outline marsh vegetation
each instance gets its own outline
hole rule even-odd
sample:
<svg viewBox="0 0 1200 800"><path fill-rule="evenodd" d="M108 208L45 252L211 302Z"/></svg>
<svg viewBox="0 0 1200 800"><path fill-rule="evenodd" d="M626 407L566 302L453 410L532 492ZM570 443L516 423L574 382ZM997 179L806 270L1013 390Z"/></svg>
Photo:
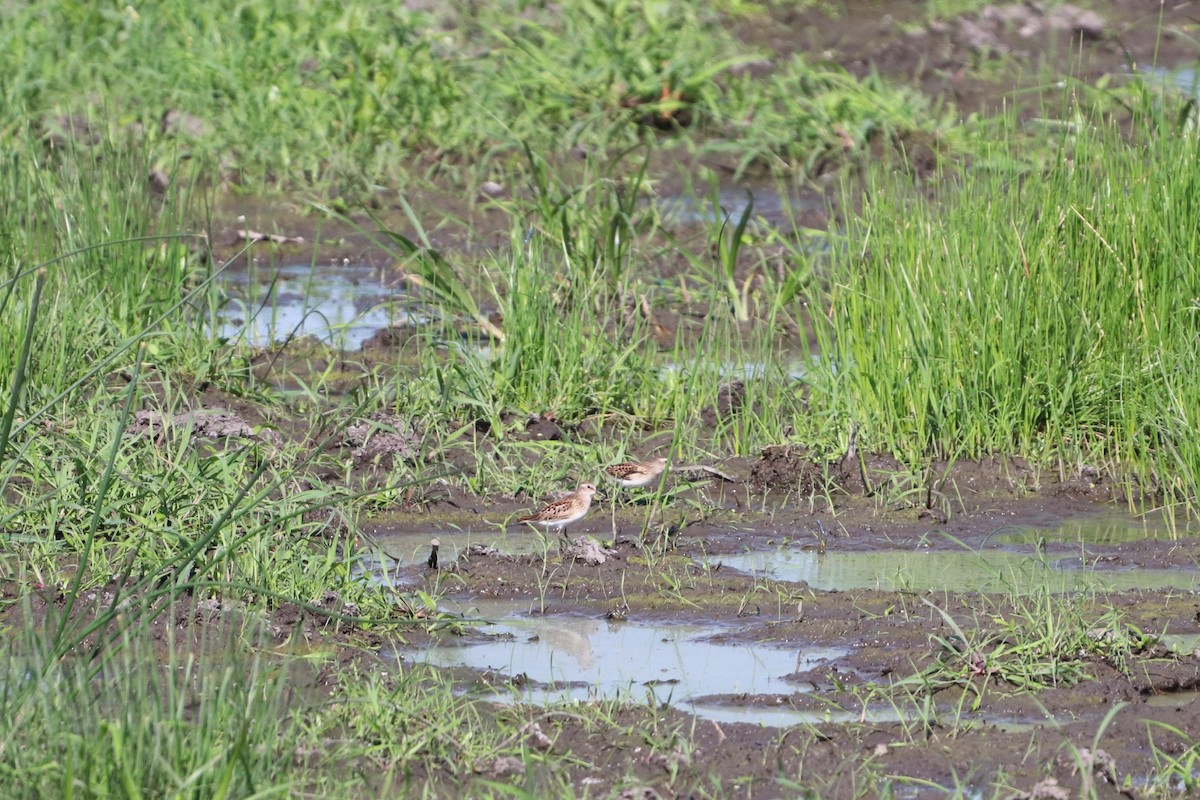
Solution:
<svg viewBox="0 0 1200 800"><path fill-rule="evenodd" d="M472 796L477 797L1172 797L1197 789L1196 531L1200 477L1200 155L1195 102L1165 78L1195 54L1185 11L1104 8L1103 26L1061 4L1020 22L973 3L866 6L740 2L424 3L325 2L92 5L62 1L11 5L0 16L0 199L0 597L0 795L18 797ZM592 561L509 524L552 494L591 480L603 490L571 532L599 540ZM665 477L625 491L600 479L608 464L667 457Z"/></svg>

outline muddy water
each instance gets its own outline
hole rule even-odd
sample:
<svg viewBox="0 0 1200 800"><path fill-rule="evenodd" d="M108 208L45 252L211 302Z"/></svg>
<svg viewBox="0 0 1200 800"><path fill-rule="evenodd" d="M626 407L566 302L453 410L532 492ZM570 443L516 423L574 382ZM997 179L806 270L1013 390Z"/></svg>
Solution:
<svg viewBox="0 0 1200 800"><path fill-rule="evenodd" d="M1195 590L1200 584L1200 571L1180 569L1142 569L1110 570L1081 557L1052 558L1004 551L960 552L924 551L825 552L783 549L714 557L704 561L712 567L720 566L784 581L802 583L819 590L875 589L885 591L990 592L1027 594L1034 591L1069 592L1093 590L1174 589Z"/></svg>
<svg viewBox="0 0 1200 800"><path fill-rule="evenodd" d="M1036 591L1066 592L1177 589L1193 591L1200 587L1200 570L1192 568L1109 568L1107 560L1092 547L1179 535L1122 518L1067 521L1055 529L1017 527L998 530L981 548L844 551L819 551L807 545L703 558L700 562L712 568L729 568L782 581L803 583L816 590L874 589L887 591L988 592L1026 594Z"/></svg>
<svg viewBox="0 0 1200 800"><path fill-rule="evenodd" d="M720 224L727 219L734 225L749 208L752 219L762 219L770 225L786 228L793 227L798 216L816 211L825 212L824 199L811 195L786 195L771 187L756 186L752 187L729 187L718 190L715 209L711 195L695 196L683 194L670 195L658 198L654 202L666 225L688 226Z"/></svg>
<svg viewBox="0 0 1200 800"><path fill-rule="evenodd" d="M1071 724L1076 717L1058 719L1053 713L1031 716L1027 708L992 708L973 714L951 705L916 710L889 704L849 707L819 701L824 695L806 676L855 667L854 652L835 641L751 641L733 636L741 625L729 619L717 621L686 613L673 620L610 621L601 607L560 613L528 590L517 599L500 601L484 597L442 598L440 610L466 620L479 620L481 636L439 638L423 649L407 649L394 653L403 659L443 667L465 668L516 679L514 686L484 695L486 701L543 704L601 699L670 705L717 724L743 722L769 727L840 725L859 722L909 725L932 713L965 725L1010 733ZM1200 570L1188 568L1105 568L1110 562L1096 555L1143 540L1176 538L1180 533L1118 515L1067 520L1055 527L1010 526L994 530L973 549L930 536L921 549L838 552L789 547L696 558L711 569L735 569L766 578L806 582L812 589L1021 593L1200 588ZM376 581L402 576L414 586L424 586L430 537L437 535L445 560L481 545L512 554L540 552L545 544L532 534L486 530L479 532L423 532L379 536L374 555L363 560L362 569ZM1200 644L1196 635L1173 635L1163 643L1175 653L1192 654Z"/></svg>
<svg viewBox="0 0 1200 800"><path fill-rule="evenodd" d="M1146 70L1143 74L1148 75L1150 81L1168 87L1172 87L1194 98L1200 98L1200 75L1194 67L1186 67L1168 70L1159 67L1155 67Z"/></svg>
<svg viewBox="0 0 1200 800"><path fill-rule="evenodd" d="M699 716L720 723L751 723L769 727L840 725L859 723L898 723L907 724L921 721L921 717L916 711L907 713L894 706L870 706L860 709L831 708L824 710L799 710L783 704L774 707L726 705L702 702L691 705L691 709ZM961 726L984 725L1004 732L1024 732L1036 728L1055 724L1060 721L1051 715L1031 716L1007 716L996 714L960 714L958 710L947 704L932 709L932 715L946 715L954 718Z"/></svg>
<svg viewBox="0 0 1200 800"><path fill-rule="evenodd" d="M995 544L1034 545L1040 542L1088 545L1107 545L1148 540L1169 540L1196 533L1186 528L1177 528L1173 530L1162 521L1140 522L1123 515L1100 515L1084 519L1066 520L1056 527L1012 526L999 529L988 537L988 541Z"/></svg>
<svg viewBox="0 0 1200 800"><path fill-rule="evenodd" d="M569 615L543 616L512 612L512 604L475 606L468 602L460 607L500 619L484 628L490 636L486 643L464 644L456 641L402 654L406 659L442 667L463 667L500 673L525 680L522 688L490 696L494 700L542 703L607 699L682 704L701 716L722 707L715 702L695 703L698 698L723 695L791 694L797 687L785 679L791 673L813 669L845 655L845 649L825 647L788 647L716 644L704 638L727 628L717 625L617 622L594 617Z"/></svg>
<svg viewBox="0 0 1200 800"><path fill-rule="evenodd" d="M397 286L398 277L390 272L359 264L314 267L309 264L288 264L273 270L259 269L252 272L230 273L224 284L232 299L215 324L215 334L232 339L239 338L249 345L260 346L306 336L312 336L333 347L354 351L377 330L388 326L423 322L424 318L412 312L410 303Z"/></svg>
<svg viewBox="0 0 1200 800"><path fill-rule="evenodd" d="M467 668L521 679L518 685L480 696L485 702L546 704L608 700L671 705L717 723L748 723L769 727L840 725L851 723L915 723L928 716L952 718L957 726L983 725L1010 733L1066 723L1049 713L1035 715L998 712L971 713L946 702L921 711L887 703L847 709L831 703L825 708L795 708L788 698L811 692L814 686L795 676L833 665L849 653L839 647L716 644L706 638L730 628L720 624L620 622L580 615L540 615L537 600L480 600L450 599L440 604L443 611L482 622L487 641L463 643L457 636L420 650L400 650L392 654L405 660L446 668Z"/></svg>

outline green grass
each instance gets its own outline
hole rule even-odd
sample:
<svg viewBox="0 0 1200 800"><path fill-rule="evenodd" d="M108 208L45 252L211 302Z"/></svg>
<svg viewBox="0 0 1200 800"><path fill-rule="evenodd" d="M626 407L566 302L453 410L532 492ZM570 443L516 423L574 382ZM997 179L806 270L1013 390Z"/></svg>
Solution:
<svg viewBox="0 0 1200 800"><path fill-rule="evenodd" d="M0 671L6 688L0 699L6 743L2 772L5 797L208 797L285 796L316 780L316 774L291 766L301 731L286 715L288 688L286 675L262 658L246 655L235 658L170 656L168 669L161 669L146 644L109 655L100 665L81 660L53 661L47 653L6 647L0 659Z"/></svg>
<svg viewBox="0 0 1200 800"><path fill-rule="evenodd" d="M935 662L919 674L897 685L917 686L931 693L956 685L965 688L972 699L970 710L980 709L990 683L1007 691L1035 691L1042 688L1073 685L1092 677L1091 663L1102 661L1124 672L1140 655L1155 645L1157 638L1123 624L1116 610L1091 618L1081 604L1044 591L1022 599L1011 598L1012 607L978 610L970 624L960 624L933 602L923 601L940 615L947 633L931 638L936 648Z"/></svg>
<svg viewBox="0 0 1200 800"><path fill-rule="evenodd" d="M304 643L297 634L276 645L253 609L226 604L220 617L176 633L174 620L182 613L197 613L189 603L179 609L168 601L163 619L153 630L151 605L134 602L119 615L122 629L103 649L56 648L49 632L55 621L27 619L23 629L9 633L0 654L0 730L4 735L0 796L8 798L63 797L287 797L310 793L325 797L358 797L363 791L426 792L475 786L476 796L498 796L475 771L477 760L509 756L542 764L551 759L527 745L520 733L521 719L492 713L490 705L456 695L450 682L428 669L370 664L369 671L341 667L337 691L330 691L321 672L337 662L338 652Z"/></svg>
<svg viewBox="0 0 1200 800"><path fill-rule="evenodd" d="M267 599L312 602L331 588L366 610L386 617L390 603L355 579L346 556L352 539L356 501L354 492L301 476L321 455L274 436L271 420L280 399L254 385L241 354L223 347L207 333L207 314L219 301L215 268L202 237L179 233L201 212L197 198L184 194L155 196L145 179L147 162L115 147L101 163L85 156L56 166L13 159L0 164L8 211L3 221L0 296L7 324L1 327L0 385L6 386L3 424L0 428L0 518L6 544L20 547L28 566L44 574L47 582L76 591L123 576L139 588L167 585ZM197 408L193 398L210 385L242 398L256 428L216 439L201 432L202 419L185 416ZM346 398L337 422L317 420L308 432L314 443L331 440L354 417L360 400ZM178 426L165 423L180 414Z"/></svg>
<svg viewBox="0 0 1200 800"><path fill-rule="evenodd" d="M502 177L521 158L525 144L559 163L574 149L615 150L660 137L660 127L689 146L732 155L744 166L757 161L783 171L809 171L819 159L837 161L844 136L863 144L876 135L940 130L945 118L931 125L922 99L873 79L861 84L835 68L812 66L797 56L770 82L736 76L731 70L764 55L736 40L728 30L729 17L682 2L651 3L591 0L551 9L519 2L489 3L460 12L454 4L423 12L373 0L312 0L286 5L264 0L209 3L200 8L176 0L135 6L85 6L64 0L48 4L15 4L0 20L1 130L14 135L30 129L56 146L72 135L142 148L152 166L169 170L181 154L201 158L206 174L249 190L316 187L326 197L371 195L381 183L399 184L434 173L474 191L483 180Z"/></svg>
<svg viewBox="0 0 1200 800"><path fill-rule="evenodd" d="M829 322L818 327L825 368L813 376L812 402L817 412L860 423L867 448L894 452L908 463L1012 452L1069 471L1087 464L1162 493L1167 507L1193 512L1200 459L1195 435L1197 399L1191 375L1196 365L1200 273L1195 262L1198 234L1188 220L1200 198L1192 165L1198 157L1196 141L1162 119L1138 115L1132 142L1109 122L1067 128L1058 136L1059 157L1038 171L981 169L964 172L930 198L916 195L900 183L881 178L871 185L862 210L828 260L827 295L819 298Z"/></svg>
<svg viewBox="0 0 1200 800"><path fill-rule="evenodd" d="M1187 136L1128 140L1103 119L1092 127L1063 129L1059 158L1038 175L1012 168L966 171L934 193L916 195L903 184L875 177L859 218L821 254L749 217L714 214L693 239L674 236L655 206L641 201L652 189L640 151L589 159L570 175L556 174L530 149L525 164L537 191L499 206L511 225L507 245L474 257L435 250L415 209L406 211L417 234L382 236L438 322L413 339L411 367L365 370L355 391L340 396L329 371L294 375L302 389L280 390L289 376L254 377L246 350L224 346L207 335L204 316L221 303L207 252L173 233L198 215L197 201L184 193L156 198L143 180L150 163L114 146L102 168L82 155L67 164L7 164L15 212L9 218L11 320L0 373L11 385L5 473L10 534L36 538L41 568L77 551L94 560L95 578L125 570L140 576L178 568L270 597L314 598L331 582L365 602L342 559L346 536L313 514L338 506L347 519L434 474L456 473L461 485L483 495L542 490L580 479L610 453L662 433L680 460L755 454L764 445L790 441L807 446L815 458L840 456L852 424L860 424L859 448L894 453L913 474L925 474L931 461L1014 453L1065 470L1093 464L1186 514L1195 498L1194 391L1186 379L1196 339L1194 237L1183 224L1197 194L1183 165L1196 156ZM343 469L322 450L354 417L389 409L420 429L421 453L375 483L329 479ZM184 429L166 438L125 435L137 413L179 414L197 387L212 384L257 406L254 432L217 445ZM655 314L699 298L709 312L663 353L653 337ZM809 308L816 352L800 380L785 367L803 336L783 342L781 332L804 327ZM567 434L561 443L519 441L530 416L554 419ZM746 401L739 413L717 416L724 381L744 375ZM299 415L313 419L307 434L278 439L271 428ZM639 266L667 256L687 267L667 281ZM447 469L454 450L474 450L475 467ZM777 272L764 254L782 241L789 269ZM548 454L563 470L534 469Z"/></svg>
<svg viewBox="0 0 1200 800"><path fill-rule="evenodd" d="M417 294L438 310L444 325L414 347L420 367L379 378L379 391L426 421L436 441L450 442L481 422L498 445L469 484L474 491L508 491L523 482L508 467L538 457L545 444L504 443L532 415L547 416L582 434L568 437L569 463L589 463L596 439L587 425L608 423L627 436L669 431L683 460L747 453L787 440L805 446L817 457L840 457L852 426L859 425L859 448L893 455L914 475L930 475L933 464L994 455L1018 455L1068 476L1086 468L1119 480L1131 501L1193 516L1200 454L1195 448L1197 396L1190 380L1198 337L1196 233L1185 223L1200 195L1186 166L1197 158L1192 137L1177 135L1169 101L1133 92L1135 136L1127 137L1127 121L1097 111L1092 124L1063 126L1054 136L1050 160L1009 127L975 169L947 174L943 185L916 192L903 174L872 171L860 214L820 252L743 216L714 215L698 236L679 238L649 204L630 202L651 190L640 161L592 159L573 175L551 177L530 157L538 192L502 204L511 226L507 246L469 259L398 236L397 262L421 279ZM697 300L709 311L665 352L654 339L654 314ZM745 374L746 401L740 413L711 423L723 382ZM687 267L669 280L636 266L674 257ZM782 241L788 269L779 275L765 253ZM803 361L802 379L790 375L787 361ZM461 342L465 329L484 347Z"/></svg>

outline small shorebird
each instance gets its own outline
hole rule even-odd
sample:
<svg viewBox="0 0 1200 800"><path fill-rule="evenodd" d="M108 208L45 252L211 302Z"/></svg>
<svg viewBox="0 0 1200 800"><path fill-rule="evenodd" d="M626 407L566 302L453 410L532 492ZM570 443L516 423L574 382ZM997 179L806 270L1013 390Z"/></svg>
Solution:
<svg viewBox="0 0 1200 800"><path fill-rule="evenodd" d="M660 457L646 462L625 462L609 466L604 469L604 474L624 488L633 488L646 486L657 479L667 466L668 459Z"/></svg>
<svg viewBox="0 0 1200 800"><path fill-rule="evenodd" d="M515 522L526 522L543 526L546 530L557 529L564 539L566 526L583 518L589 510L596 488L593 484L585 482L580 484L576 491L558 500L551 502L535 513L518 518Z"/></svg>

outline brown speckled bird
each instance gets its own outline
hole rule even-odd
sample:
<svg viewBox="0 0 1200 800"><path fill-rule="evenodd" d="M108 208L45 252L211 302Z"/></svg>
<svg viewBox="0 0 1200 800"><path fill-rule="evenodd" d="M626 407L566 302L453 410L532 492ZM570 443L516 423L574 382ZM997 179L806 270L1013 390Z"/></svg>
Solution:
<svg viewBox="0 0 1200 800"><path fill-rule="evenodd" d="M543 526L548 531L556 528L565 539L566 526L581 519L588 513L596 488L593 484L585 482L580 484L576 491L558 500L551 502L535 513L518 518L516 522L525 522Z"/></svg>
<svg viewBox="0 0 1200 800"><path fill-rule="evenodd" d="M659 457L646 462L625 462L609 466L604 469L604 474L624 488L633 488L645 486L657 479L667 466L668 459Z"/></svg>

